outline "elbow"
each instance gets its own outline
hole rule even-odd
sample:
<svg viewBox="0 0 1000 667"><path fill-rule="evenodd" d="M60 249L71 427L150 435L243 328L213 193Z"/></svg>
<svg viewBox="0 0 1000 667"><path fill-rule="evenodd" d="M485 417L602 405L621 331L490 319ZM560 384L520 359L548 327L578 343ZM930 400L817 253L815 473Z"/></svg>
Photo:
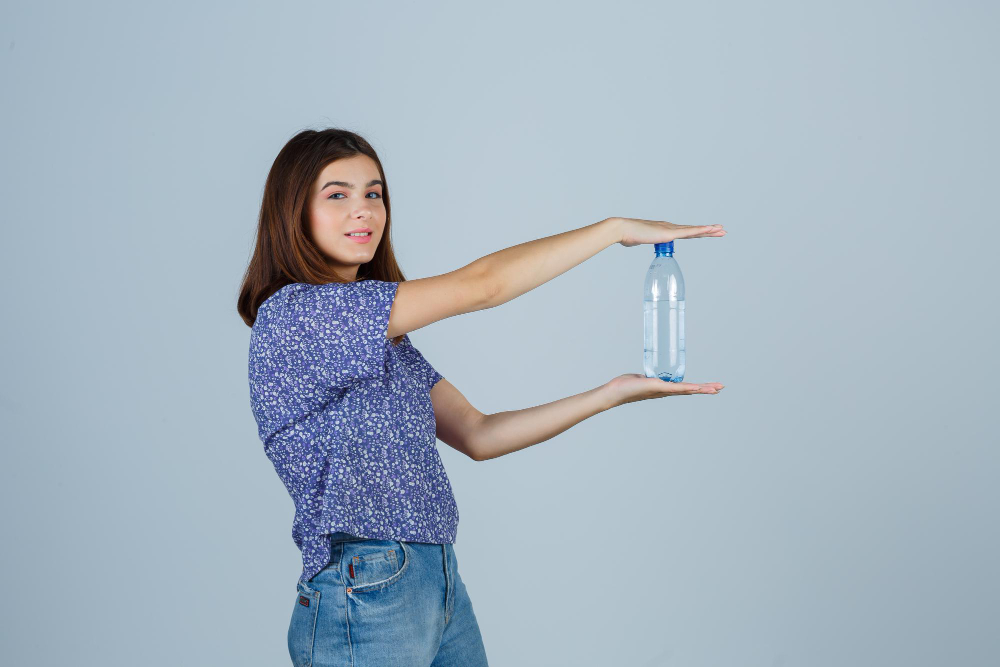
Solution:
<svg viewBox="0 0 1000 667"><path fill-rule="evenodd" d="M484 266L478 272L476 280L478 300L478 310L487 309L499 305L498 298L501 292L501 286L492 273L488 268Z"/></svg>
<svg viewBox="0 0 1000 667"><path fill-rule="evenodd" d="M464 452L472 461L480 462L484 460L477 442L470 442L465 445Z"/></svg>
<svg viewBox="0 0 1000 667"><path fill-rule="evenodd" d="M482 443L482 437L486 419L488 415L479 413L474 425L469 430L465 450L470 459L477 462L487 460Z"/></svg>
<svg viewBox="0 0 1000 667"><path fill-rule="evenodd" d="M473 461L480 462L488 461L503 455L504 452L495 448L492 449L488 446L484 447L477 444L470 447L469 454Z"/></svg>

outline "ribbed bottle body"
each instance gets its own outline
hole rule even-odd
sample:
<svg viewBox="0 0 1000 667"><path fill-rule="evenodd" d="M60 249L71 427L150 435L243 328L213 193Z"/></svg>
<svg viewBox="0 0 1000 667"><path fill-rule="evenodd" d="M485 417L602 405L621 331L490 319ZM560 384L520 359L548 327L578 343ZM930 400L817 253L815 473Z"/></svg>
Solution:
<svg viewBox="0 0 1000 667"><path fill-rule="evenodd" d="M655 244L656 254L647 273L644 288L643 306L644 336L643 366L646 377L658 377L664 381L679 382L683 381L685 370L685 291L683 275L672 251L673 242L665 244Z"/></svg>

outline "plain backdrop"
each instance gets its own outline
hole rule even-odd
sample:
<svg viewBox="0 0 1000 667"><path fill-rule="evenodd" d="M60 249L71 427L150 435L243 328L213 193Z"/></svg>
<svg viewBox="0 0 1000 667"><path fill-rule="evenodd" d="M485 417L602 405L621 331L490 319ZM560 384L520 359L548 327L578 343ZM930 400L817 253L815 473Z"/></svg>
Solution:
<svg viewBox="0 0 1000 667"><path fill-rule="evenodd" d="M993 665L1000 663L997 411L996 292L999 10L989 2L412 3L386 2L77 3L8 1L0 5L2 358L0 662L13 665L280 665L289 662L285 642L301 561L290 534L294 505L262 450L250 409L247 370L249 330L234 310L238 287L252 249L264 179L280 147L299 130L341 126L366 136L383 159L393 202L395 246L408 279L448 272L502 248L618 216L726 226L725 238L680 240L674 246L687 283L687 380L724 382L722 394L645 400L602 413L541 444L480 464L438 442L459 505L458 558L493 666L790 667ZM429 361L484 413L522 409L575 394L642 367L642 286L654 248L614 246L508 304L429 325L410 336Z"/></svg>

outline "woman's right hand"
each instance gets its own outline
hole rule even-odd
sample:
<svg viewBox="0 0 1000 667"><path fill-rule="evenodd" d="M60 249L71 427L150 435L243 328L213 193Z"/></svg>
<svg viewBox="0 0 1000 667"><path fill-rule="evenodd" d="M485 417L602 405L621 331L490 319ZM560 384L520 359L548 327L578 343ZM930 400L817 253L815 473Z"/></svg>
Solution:
<svg viewBox="0 0 1000 667"><path fill-rule="evenodd" d="M603 385L613 405L617 406L636 401L679 395L704 394L719 394L725 385L718 382L700 383L670 382L654 377L650 378L640 373L619 375Z"/></svg>
<svg viewBox="0 0 1000 667"><path fill-rule="evenodd" d="M620 244L627 247L643 244L665 243L680 238L724 237L726 233L722 228L721 224L703 226L679 225L664 221L624 218L617 218L621 234Z"/></svg>

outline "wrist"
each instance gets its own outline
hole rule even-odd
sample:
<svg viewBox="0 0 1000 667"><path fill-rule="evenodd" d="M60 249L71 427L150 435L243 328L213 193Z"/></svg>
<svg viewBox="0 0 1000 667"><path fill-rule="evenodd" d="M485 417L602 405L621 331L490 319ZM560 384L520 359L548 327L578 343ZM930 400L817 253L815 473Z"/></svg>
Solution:
<svg viewBox="0 0 1000 667"><path fill-rule="evenodd" d="M609 217L597 223L603 226L606 234L607 245L610 246L620 242L622 239L622 218L616 217Z"/></svg>
<svg viewBox="0 0 1000 667"><path fill-rule="evenodd" d="M597 399L602 411L606 411L619 405L616 395L609 383L607 383L596 388L595 392Z"/></svg>

